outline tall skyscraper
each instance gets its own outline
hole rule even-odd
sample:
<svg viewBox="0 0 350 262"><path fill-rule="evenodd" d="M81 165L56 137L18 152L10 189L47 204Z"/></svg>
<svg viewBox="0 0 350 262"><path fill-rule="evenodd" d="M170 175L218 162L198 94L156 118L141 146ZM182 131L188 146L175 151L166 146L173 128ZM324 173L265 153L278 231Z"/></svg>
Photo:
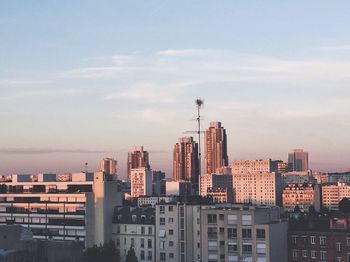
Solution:
<svg viewBox="0 0 350 262"><path fill-rule="evenodd" d="M305 152L301 149L294 149L288 153L288 158L289 168L293 170L291 171L305 171L309 170L308 156L308 152Z"/></svg>
<svg viewBox="0 0 350 262"><path fill-rule="evenodd" d="M141 168L144 167L150 169L149 159L149 155L148 151L144 151L144 147L142 146L135 146L128 154L127 166L128 178L130 181L131 169Z"/></svg>
<svg viewBox="0 0 350 262"><path fill-rule="evenodd" d="M111 175L116 175L117 173L117 161L115 159L111 158L103 158L99 163L99 171L101 171Z"/></svg>
<svg viewBox="0 0 350 262"><path fill-rule="evenodd" d="M175 144L173 152L173 179L176 181L184 180L191 181L193 185L198 185L199 166L198 157L198 145L193 139L193 137L184 137L179 139L178 143Z"/></svg>
<svg viewBox="0 0 350 262"><path fill-rule="evenodd" d="M205 132L205 173L209 174L214 173L220 168L224 166L228 166L227 142L226 130L221 126L221 122L211 122L209 128Z"/></svg>

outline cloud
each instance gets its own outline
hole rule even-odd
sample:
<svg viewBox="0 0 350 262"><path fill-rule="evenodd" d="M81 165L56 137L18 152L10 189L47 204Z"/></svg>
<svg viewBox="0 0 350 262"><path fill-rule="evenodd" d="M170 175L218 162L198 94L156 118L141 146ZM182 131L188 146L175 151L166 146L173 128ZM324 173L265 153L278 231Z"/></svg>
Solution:
<svg viewBox="0 0 350 262"><path fill-rule="evenodd" d="M49 148L5 148L1 149L0 147L0 153L3 154L25 155L31 155L46 154L67 153L87 154L91 154L104 153L107 151L94 150L78 149L69 149Z"/></svg>
<svg viewBox="0 0 350 262"><path fill-rule="evenodd" d="M92 79L101 78L107 78L115 76L125 71L125 68L124 68L120 66L102 66L98 67L91 67L79 68L73 69L62 74L62 77L77 78L88 78Z"/></svg>
<svg viewBox="0 0 350 262"><path fill-rule="evenodd" d="M350 45L335 45L331 46L324 46L319 49L330 50L334 50L345 51L350 50Z"/></svg>

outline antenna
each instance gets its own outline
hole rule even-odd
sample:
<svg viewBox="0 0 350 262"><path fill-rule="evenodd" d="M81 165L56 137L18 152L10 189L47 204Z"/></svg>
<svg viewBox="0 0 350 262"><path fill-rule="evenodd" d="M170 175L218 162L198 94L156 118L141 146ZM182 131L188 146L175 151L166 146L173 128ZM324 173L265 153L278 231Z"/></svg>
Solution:
<svg viewBox="0 0 350 262"><path fill-rule="evenodd" d="M88 170L88 164L89 163L85 162L85 171L87 174Z"/></svg>
<svg viewBox="0 0 350 262"><path fill-rule="evenodd" d="M198 149L198 153L199 169L198 167L199 173L199 178L201 174L201 117L200 112L201 108L204 103L205 102L201 99L197 98L195 101L197 108L197 119L196 117L197 124L198 130L197 128L198 139L198 143L199 147Z"/></svg>

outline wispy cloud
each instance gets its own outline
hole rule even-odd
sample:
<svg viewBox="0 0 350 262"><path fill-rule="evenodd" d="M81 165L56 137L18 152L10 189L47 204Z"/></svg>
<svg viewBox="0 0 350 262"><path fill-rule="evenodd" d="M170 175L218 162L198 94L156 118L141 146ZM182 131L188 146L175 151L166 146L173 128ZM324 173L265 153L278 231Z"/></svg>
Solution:
<svg viewBox="0 0 350 262"><path fill-rule="evenodd" d="M63 73L61 77L83 78L93 78L91 79L100 78L104 78L118 75L119 74L124 71L125 71L125 68L118 66L101 66L99 67L91 67L79 68L68 71Z"/></svg>
<svg viewBox="0 0 350 262"><path fill-rule="evenodd" d="M18 154L22 155L23 154L32 155L45 154L66 153L88 154L104 153L107 151L97 150L76 149L69 149L49 148L0 148L0 153L3 154Z"/></svg>

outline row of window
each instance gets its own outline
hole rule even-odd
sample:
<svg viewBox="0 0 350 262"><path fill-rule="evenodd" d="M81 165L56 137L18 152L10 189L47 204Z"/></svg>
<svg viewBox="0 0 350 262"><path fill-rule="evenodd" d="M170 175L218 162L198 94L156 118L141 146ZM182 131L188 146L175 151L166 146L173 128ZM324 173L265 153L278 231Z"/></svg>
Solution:
<svg viewBox="0 0 350 262"><path fill-rule="evenodd" d="M218 249L218 242L216 241L210 241L209 239L208 244L208 253L217 253ZM227 245L227 250L229 253L233 253L238 252L238 244L234 242L228 242ZM266 254L266 244L264 243L257 243L256 246L256 253L259 254ZM253 245L250 243L243 243L242 245L242 249L241 249L243 253L252 253L253 249ZM225 241L220 241L220 247L225 247Z"/></svg>
<svg viewBox="0 0 350 262"><path fill-rule="evenodd" d="M299 260L301 254L301 257L306 258L308 257L308 251L306 250L302 250L300 255L300 253L299 250L292 250L292 256L293 260ZM319 259L322 261L326 261L327 259L327 251L320 251L319 254ZM310 253L309 257L312 259L317 259L318 257L318 252L314 250L311 250ZM338 262L338 260L336 261Z"/></svg>
<svg viewBox="0 0 350 262"><path fill-rule="evenodd" d="M227 237L228 239L232 239L237 238L237 228L227 228ZM241 232L242 232L242 238L245 239L252 239L252 229L248 228L243 228ZM208 227L208 238L217 238L217 234L218 232L216 227ZM265 239L266 235L265 229L256 229L256 239ZM219 229L219 233L222 234L226 233L225 232L225 228L224 227L220 227Z"/></svg>
<svg viewBox="0 0 350 262"><path fill-rule="evenodd" d="M307 236L303 236L299 237L295 235L292 235L292 242L293 244L297 244L298 243L298 239L300 238L302 239L302 243L304 244L308 243L308 238ZM327 239L325 236L321 236L318 238L319 240L319 245L323 246L327 245ZM317 238L316 236L310 236L310 244L315 245L317 241ZM341 243L339 242L336 243L336 248L338 252L341 251ZM347 247L350 247L350 238L347 238Z"/></svg>
<svg viewBox="0 0 350 262"><path fill-rule="evenodd" d="M219 214L219 216L216 214L208 214L207 216L207 220L208 224L216 224L218 220L218 216L220 221L224 221L225 217L225 215L223 214ZM252 223L252 216L250 215L242 215L241 219L242 225L251 225ZM233 215L229 214L231 215L227 215L227 223L230 224L237 224L238 218L238 216L237 215Z"/></svg>

